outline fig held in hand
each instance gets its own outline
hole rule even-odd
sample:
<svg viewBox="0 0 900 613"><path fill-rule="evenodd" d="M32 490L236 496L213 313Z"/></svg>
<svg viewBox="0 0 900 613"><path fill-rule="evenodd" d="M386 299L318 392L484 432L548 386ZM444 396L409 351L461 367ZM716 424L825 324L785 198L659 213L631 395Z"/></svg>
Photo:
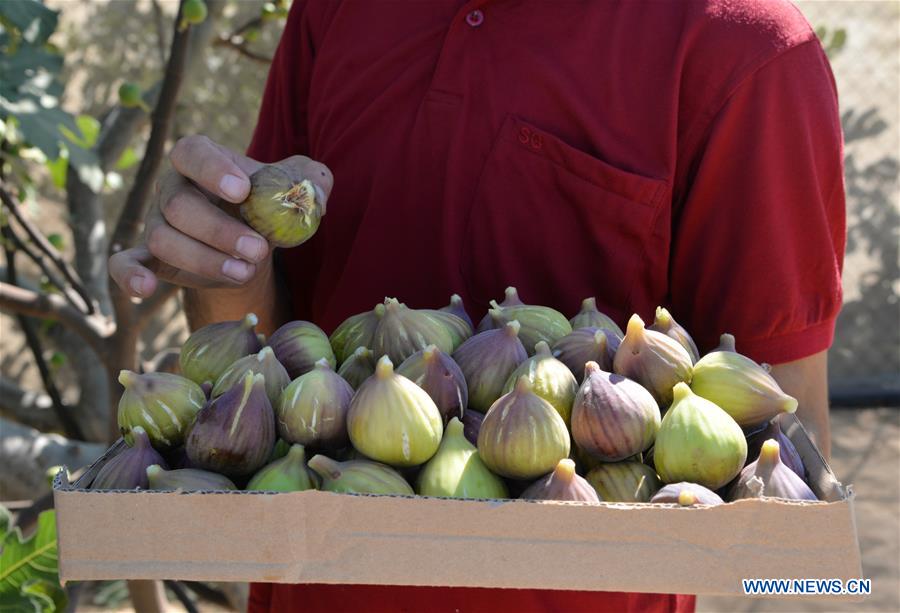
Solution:
<svg viewBox="0 0 900 613"><path fill-rule="evenodd" d="M251 227L262 235L273 245L279 247L293 247L301 244L313 236L318 228L325 209L317 195L313 183L308 180L296 180L283 168L273 165L265 165L250 176L251 189L249 196L240 207L240 215Z"/></svg>

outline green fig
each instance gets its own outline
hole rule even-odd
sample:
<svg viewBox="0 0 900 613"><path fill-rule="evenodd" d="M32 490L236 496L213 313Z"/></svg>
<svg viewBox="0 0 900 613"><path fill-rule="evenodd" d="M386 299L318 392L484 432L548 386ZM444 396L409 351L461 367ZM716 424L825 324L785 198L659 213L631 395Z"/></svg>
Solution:
<svg viewBox="0 0 900 613"><path fill-rule="evenodd" d="M283 390L290 382L290 378L286 370L276 358L271 347L263 347L258 353L243 357L237 360L223 372L216 382L211 392L213 398L220 396L242 379L248 372L254 374L260 373L264 376L266 393L273 406L277 404Z"/></svg>
<svg viewBox="0 0 900 613"><path fill-rule="evenodd" d="M468 407L480 412L487 411L490 407L503 393L504 382L517 366L527 359L527 352L518 336L521 326L517 321L511 321L499 329L486 331L475 335L463 343L452 355L453 360L457 362L465 378L468 392Z"/></svg>
<svg viewBox="0 0 900 613"><path fill-rule="evenodd" d="M548 343L541 341L535 345L535 354L516 368L507 379L503 389L504 394L512 391L520 376L526 376L531 383L533 392L549 402L558 412L568 427L570 422L572 407L578 388L578 384L575 378L566 365L552 355Z"/></svg>
<svg viewBox="0 0 900 613"><path fill-rule="evenodd" d="M376 364L374 353L366 347L358 347L348 359L342 363L338 371L338 375L342 377L354 390L358 389L362 384L365 381L374 374Z"/></svg>
<svg viewBox="0 0 900 613"><path fill-rule="evenodd" d="M499 303L500 307L518 306L525 305L518 296L517 289L512 286L508 286L505 291L504 300ZM489 311L479 323L476 329L476 333L480 333L488 330L495 329L498 327L494 320L494 317Z"/></svg>
<svg viewBox="0 0 900 613"><path fill-rule="evenodd" d="M322 479L320 490L330 492L345 493L395 495L415 495L413 489L405 479L396 471L387 465L367 460L353 460L342 462L336 461L323 455L316 455L308 463L309 468L316 472Z"/></svg>
<svg viewBox="0 0 900 613"><path fill-rule="evenodd" d="M418 476L417 485L417 493L426 496L457 498L480 498L499 499L508 498L508 492L503 480L492 473L484 464L478 454L477 448L468 441L464 435L464 426L457 417L453 417L446 428L438 451L423 467Z"/></svg>
<svg viewBox="0 0 900 613"><path fill-rule="evenodd" d="M250 176L251 187L249 195L240 207L241 218L276 247L293 247L301 244L313 236L317 230L325 210L324 204L313 183L307 179L295 180L286 169L274 165L265 165Z"/></svg>
<svg viewBox="0 0 900 613"><path fill-rule="evenodd" d="M361 385L351 403L347 418L347 426L350 439L354 447L369 458L394 466L405 467L420 465L432 457L438 449L443 431L443 424L440 412L429 394L407 378L394 372L393 365L388 356L384 356L377 362L375 374Z"/></svg>
<svg viewBox="0 0 900 613"><path fill-rule="evenodd" d="M384 305L379 303L373 310L353 315L342 322L333 332L329 338L332 347L338 364L342 365L361 347L372 347L372 342L378 323L384 315Z"/></svg>
<svg viewBox="0 0 900 613"><path fill-rule="evenodd" d="M126 370L121 370L118 379L125 389L118 403L118 422L120 431L129 445L134 445L132 429L140 425L146 432L154 448L163 451L175 448L184 442L186 432L205 403L206 398L200 386L190 380L178 375L167 373L154 373L140 374Z"/></svg>
<svg viewBox="0 0 900 613"><path fill-rule="evenodd" d="M322 330L314 324L304 321L292 321L283 325L274 332L268 340L268 344L274 352L276 358L284 367L291 379L295 379L313 369L316 362L321 359L325 359L333 369L338 366L328 338Z"/></svg>
<svg viewBox="0 0 900 613"><path fill-rule="evenodd" d="M551 404L533 392L532 384L526 376L521 376L513 391L500 397L490 408L482 422L478 437L478 451L485 464L494 472L502 476L521 480L534 479L552 471L561 459L568 457L570 450L570 437L563 419Z"/></svg>
<svg viewBox="0 0 900 613"><path fill-rule="evenodd" d="M205 326L192 333L181 347L180 364L182 374L196 383L215 382L227 368L240 358L258 352L262 346L254 329L258 322L256 315L250 312L242 320L216 323Z"/></svg>
<svg viewBox="0 0 900 613"><path fill-rule="evenodd" d="M702 357L694 366L691 387L694 393L720 406L743 428L751 428L767 422L780 413L794 413L798 405L797 400L783 391L775 379L760 364L733 350L733 337L723 334L723 345L732 349L713 351Z"/></svg>
<svg viewBox="0 0 900 613"><path fill-rule="evenodd" d="M602 500L608 502L618 502L633 503L648 502L661 486L655 470L639 462L625 461L626 462L605 463L590 470L585 478L595 489Z"/></svg>
<svg viewBox="0 0 900 613"><path fill-rule="evenodd" d="M674 402L662 420L654 448L654 464L662 480L668 483L686 481L699 484L713 490L720 488L738 475L744 465L747 453L747 443L741 428L725 411L715 404L693 393L687 383L678 383L674 388Z"/></svg>
<svg viewBox="0 0 900 613"><path fill-rule="evenodd" d="M234 490L238 489L232 481L223 475L204 470L190 468L186 469L166 470L159 465L153 465L146 468L149 490L213 491L218 490Z"/></svg>
<svg viewBox="0 0 900 613"><path fill-rule="evenodd" d="M282 439L321 449L336 449L344 447L349 443L347 428L347 416L354 390L345 380L333 371L327 360L322 358L312 370L294 380L283 392L275 405L277 430Z"/></svg>
<svg viewBox="0 0 900 613"><path fill-rule="evenodd" d="M310 477L306 464L305 449L301 444L295 444L290 447L287 455L266 465L257 471L247 484L245 490L270 491L287 492L314 489L314 485Z"/></svg>
<svg viewBox="0 0 900 613"><path fill-rule="evenodd" d="M648 389L663 410L672 403L672 387L679 382L690 382L692 362L689 353L679 342L659 332L646 329L643 320L635 313L628 322L626 334L616 353L613 364L614 372L636 381Z"/></svg>
<svg viewBox="0 0 900 613"><path fill-rule="evenodd" d="M427 312L410 309L405 305L394 298L386 298L384 304L384 314L379 321L372 339L372 349L377 357L387 355L393 363L399 364L413 354L431 344L435 345L446 354L452 352L454 347L454 339L445 323L436 316ZM445 313L446 317L456 317Z"/></svg>
<svg viewBox="0 0 900 613"><path fill-rule="evenodd" d="M534 354L536 343L543 341L550 345L572 332L572 328L568 320L558 311L549 307L534 305L523 305L503 306L494 301L490 302L492 308L489 312L494 322L493 328L502 327L506 322L518 321L521 326L519 336L529 356Z"/></svg>
<svg viewBox="0 0 900 613"><path fill-rule="evenodd" d="M593 296L583 300L580 312L570 320L570 324L573 330L584 328L599 328L608 330L621 338L625 335L622 329L609 317L597 309L596 300Z"/></svg>

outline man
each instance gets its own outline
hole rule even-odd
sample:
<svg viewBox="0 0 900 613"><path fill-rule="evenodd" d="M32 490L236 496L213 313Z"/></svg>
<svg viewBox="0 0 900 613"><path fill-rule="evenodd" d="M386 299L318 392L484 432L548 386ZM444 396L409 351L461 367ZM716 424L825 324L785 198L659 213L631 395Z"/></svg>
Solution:
<svg viewBox="0 0 900 613"><path fill-rule="evenodd" d="M529 2L513 1L352 2L295 0L271 71L256 132L246 157L200 137L182 138L171 153L172 170L160 180L158 203L148 218L145 244L112 257L110 274L136 297L152 295L159 278L182 285L192 327L256 312L268 332L287 319L308 319L331 331L343 319L393 294L415 307L436 307L457 291L476 316L513 284L526 302L547 304L573 315L583 297L596 296L601 309L622 325L633 311L650 318L656 304L666 305L707 351L725 330L736 335L739 351L773 365L772 374L801 404L798 413L827 456L829 449L825 360L841 301L840 276L844 244L842 145L834 82L820 45L801 14L785 0ZM302 585L253 587L253 610L369 610L664 611L693 609L693 597L574 592ZM247 176L264 162L279 162L320 187L329 212L313 240L274 255L262 238L233 217L249 188Z"/></svg>

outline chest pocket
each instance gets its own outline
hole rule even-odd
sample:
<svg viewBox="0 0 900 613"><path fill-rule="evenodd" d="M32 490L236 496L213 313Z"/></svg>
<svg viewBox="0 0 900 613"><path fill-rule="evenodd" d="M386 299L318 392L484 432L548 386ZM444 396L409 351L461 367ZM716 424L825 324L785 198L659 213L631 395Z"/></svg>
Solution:
<svg viewBox="0 0 900 613"><path fill-rule="evenodd" d="M638 268L644 265L645 246L667 188L664 181L640 176L614 167L563 142L559 138L509 114L490 152L477 187L465 234L462 272L470 294L479 304L501 296L506 285L515 285L526 302L553 305L571 317L584 297L597 296L599 304L622 317L630 313L629 298Z"/></svg>

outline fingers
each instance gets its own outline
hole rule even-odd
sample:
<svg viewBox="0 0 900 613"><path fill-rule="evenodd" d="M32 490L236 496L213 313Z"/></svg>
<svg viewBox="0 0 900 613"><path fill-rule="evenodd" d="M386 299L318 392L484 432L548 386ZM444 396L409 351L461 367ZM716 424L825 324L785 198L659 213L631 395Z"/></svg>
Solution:
<svg viewBox="0 0 900 613"><path fill-rule="evenodd" d="M152 259L146 248L142 246L135 248L124 250L113 255L109 258L108 267L110 275L121 289L130 296L141 298L148 297L154 293L158 285L158 280L156 276L144 263Z"/></svg>
<svg viewBox="0 0 900 613"><path fill-rule="evenodd" d="M209 202L205 196L195 187L173 172L161 181L161 188L159 208L164 221L152 218L148 219L148 232L160 223L166 223L183 234L220 252L255 263L261 262L268 254L269 248L266 240L244 223Z"/></svg>
<svg viewBox="0 0 900 613"><path fill-rule="evenodd" d="M179 139L170 154L171 163L177 172L209 192L229 202L239 203L246 199L250 189L249 175L259 168L262 164L219 145L205 136L195 135Z"/></svg>
<svg viewBox="0 0 900 613"><path fill-rule="evenodd" d="M207 283L230 285L241 284L251 279L256 271L256 265L214 249L184 234L165 223L159 223L147 228L146 247L150 254L161 262L180 272L207 280ZM166 275L177 282L181 278L170 272Z"/></svg>

